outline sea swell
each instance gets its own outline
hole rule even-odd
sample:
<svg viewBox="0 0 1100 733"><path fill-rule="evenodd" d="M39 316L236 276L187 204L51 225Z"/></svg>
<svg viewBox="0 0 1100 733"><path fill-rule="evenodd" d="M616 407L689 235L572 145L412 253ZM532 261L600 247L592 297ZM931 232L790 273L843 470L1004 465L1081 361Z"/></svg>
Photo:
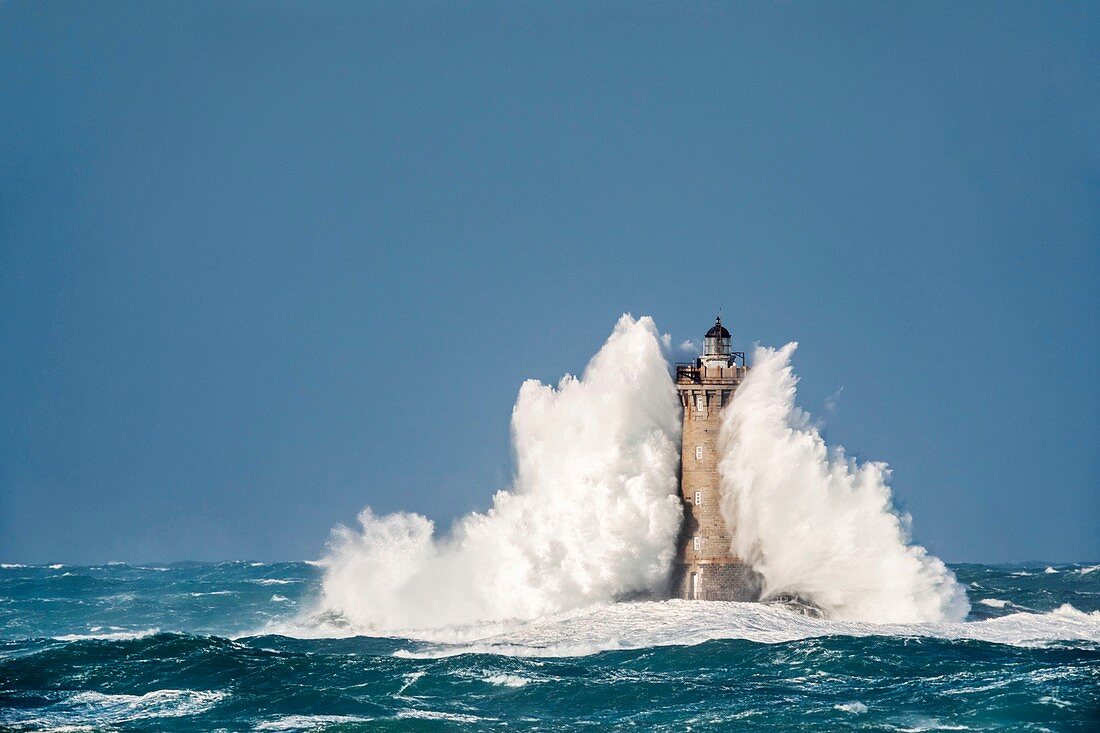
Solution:
<svg viewBox="0 0 1100 733"><path fill-rule="evenodd" d="M47 568L14 568L0 571L0 714L0 729L21 730L467 730L487 729L577 731L603 729L692 730L899 730L959 728L973 730L1090 730L1096 720L1100 671L1100 574L1083 572L1092 564L1025 567L953 566L976 602L969 621L881 624L812 618L772 605L670 601L596 604L526 620L470 624L388 636L357 636L347 624L306 622L322 583L318 568L301 562L262 566L234 563L217 565L173 564L165 570L69 568L92 579L60 593ZM131 594L133 614L108 597ZM1006 607L983 605L981 599L1008 600ZM271 602L274 585L289 601ZM259 584L260 579L294 580L287 584ZM189 595L233 589L233 595Z"/></svg>
<svg viewBox="0 0 1100 733"><path fill-rule="evenodd" d="M125 641L80 641L2 662L5 681L0 726L15 730L64 729L84 725L94 729L225 730L416 730L411 721L431 721L442 730L508 729L535 730L584 730L614 728L722 730L734 725L752 730L935 729L990 730L1005 720L1032 721L1049 730L1085 730L1097 711L1095 679L1100 663L1100 650L1093 644L1023 648L972 640L883 636L822 636L770 643L720 638L695 644L604 651L579 657L501 655L499 647L442 655L401 653L411 642L358 637L338 640L301 640L272 636L232 640L182 635L158 635ZM87 690L63 689L76 676Z"/></svg>

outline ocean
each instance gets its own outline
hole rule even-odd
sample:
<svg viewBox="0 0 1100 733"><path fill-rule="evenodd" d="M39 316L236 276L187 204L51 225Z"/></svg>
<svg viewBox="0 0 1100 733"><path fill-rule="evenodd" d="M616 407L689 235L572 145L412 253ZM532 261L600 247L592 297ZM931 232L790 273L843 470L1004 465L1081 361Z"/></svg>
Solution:
<svg viewBox="0 0 1100 733"><path fill-rule="evenodd" d="M670 601L600 603L523 621L458 625L396 635L365 633L319 607L323 570L315 564L239 562L213 564L3 566L0 570L0 728L5 730L296 731L414 730L897 731L1100 731L1100 565L1012 566L952 565L973 607L965 621L898 624L832 621L765 604Z"/></svg>

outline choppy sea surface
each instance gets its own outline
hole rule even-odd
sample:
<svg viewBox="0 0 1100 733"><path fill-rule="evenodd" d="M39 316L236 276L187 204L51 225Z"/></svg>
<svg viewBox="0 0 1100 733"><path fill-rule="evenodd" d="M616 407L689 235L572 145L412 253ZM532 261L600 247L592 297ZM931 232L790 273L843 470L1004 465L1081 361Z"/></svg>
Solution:
<svg viewBox="0 0 1100 733"><path fill-rule="evenodd" d="M676 730L931 731L935 730L1100 731L1100 564L1003 567L960 565L952 567L967 588L974 611L964 623L881 625L828 621L767 605L670 601L625 603L587 608L527 622L408 632L404 638L357 635L335 618L311 615L322 571L309 563L222 563L92 567L4 565L0 570L0 730L310 731L397 730Z"/></svg>

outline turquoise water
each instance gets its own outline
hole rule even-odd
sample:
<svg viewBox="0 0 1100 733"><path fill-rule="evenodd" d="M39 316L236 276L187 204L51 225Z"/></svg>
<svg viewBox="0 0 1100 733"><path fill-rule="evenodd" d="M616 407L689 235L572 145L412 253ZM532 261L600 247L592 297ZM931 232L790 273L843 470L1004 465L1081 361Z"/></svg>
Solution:
<svg viewBox="0 0 1100 733"><path fill-rule="evenodd" d="M7 730L485 730L973 730L1100 731L1100 572L1095 564L1027 567L954 566L975 609L966 623L876 626L815 619L763 605L662 602L618 604L576 611L530 622L410 633L416 639L357 636L337 619L309 615L320 584L321 569L305 563L269 564L237 562L136 567L5 566L0 572L0 728Z"/></svg>

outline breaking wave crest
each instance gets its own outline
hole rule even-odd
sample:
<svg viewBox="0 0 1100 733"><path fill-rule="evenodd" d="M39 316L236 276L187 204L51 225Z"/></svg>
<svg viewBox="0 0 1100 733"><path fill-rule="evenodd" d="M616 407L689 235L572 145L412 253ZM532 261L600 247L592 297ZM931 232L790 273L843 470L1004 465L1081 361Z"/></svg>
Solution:
<svg viewBox="0 0 1100 733"><path fill-rule="evenodd" d="M874 623L828 619L795 613L782 606L758 603L671 601L608 604L553 614L533 620L497 626L455 627L436 630L413 637L423 643L395 652L400 657L433 658L472 653L520 657L575 657L610 651L672 646L692 646L710 641L736 639L765 644L778 644L816 637L884 637L982 641L1019 647L1046 647L1063 643L1100 645L1100 612L1086 613L1066 604L1048 613L1013 613L997 618L971 622Z"/></svg>
<svg viewBox="0 0 1100 733"><path fill-rule="evenodd" d="M579 379L568 375L555 388L532 380L523 384L513 411L512 430L518 468L512 488L495 494L491 510L465 516L449 535L439 537L431 520L411 512L378 517L367 508L359 515L360 529L338 528L326 564L321 606L363 630L388 631L503 619L525 619L583 605L662 590L666 582L682 517L677 490L679 421L677 399L653 320L624 315Z"/></svg>
<svg viewBox="0 0 1100 733"><path fill-rule="evenodd" d="M88 691L53 693L59 698L44 708L26 711L16 709L8 712L0 720L17 730L53 730L57 731L92 730L88 720L94 720L97 728L131 725L156 719L188 717L206 712L228 696L226 692L214 691L162 689L140 695L124 694L110 694Z"/></svg>
<svg viewBox="0 0 1100 733"><path fill-rule="evenodd" d="M847 457L840 446L829 450L807 414L794 405L797 381L789 361L797 344L791 343L780 349L757 348L752 368L723 415L720 437L721 500L724 517L734 533L734 552L750 563L762 578L764 597L796 596L818 605L833 619L881 622L959 621L970 611L965 591L942 561L910 542L908 516L898 514L893 507L887 464L876 462L859 463Z"/></svg>
<svg viewBox="0 0 1100 733"><path fill-rule="evenodd" d="M606 602L657 595L666 589L682 515L677 489L680 407L657 329L651 319L624 316L579 379L568 375L555 388L532 380L521 386L511 425L518 471L510 489L496 493L491 510L466 516L448 533L439 535L433 522L414 512L377 516L368 507L359 515L359 528L339 527L329 548L319 608L311 615L314 626L368 633L400 633L534 618ZM823 610L833 620L891 623L959 621L968 614L967 594L942 562L909 541L908 518L894 511L885 463L855 463L839 447L831 451L794 401L797 380L789 366L795 343L780 349L757 349L749 375L725 411L719 436L722 509L735 535L734 550L760 574L765 598L796 597Z"/></svg>

